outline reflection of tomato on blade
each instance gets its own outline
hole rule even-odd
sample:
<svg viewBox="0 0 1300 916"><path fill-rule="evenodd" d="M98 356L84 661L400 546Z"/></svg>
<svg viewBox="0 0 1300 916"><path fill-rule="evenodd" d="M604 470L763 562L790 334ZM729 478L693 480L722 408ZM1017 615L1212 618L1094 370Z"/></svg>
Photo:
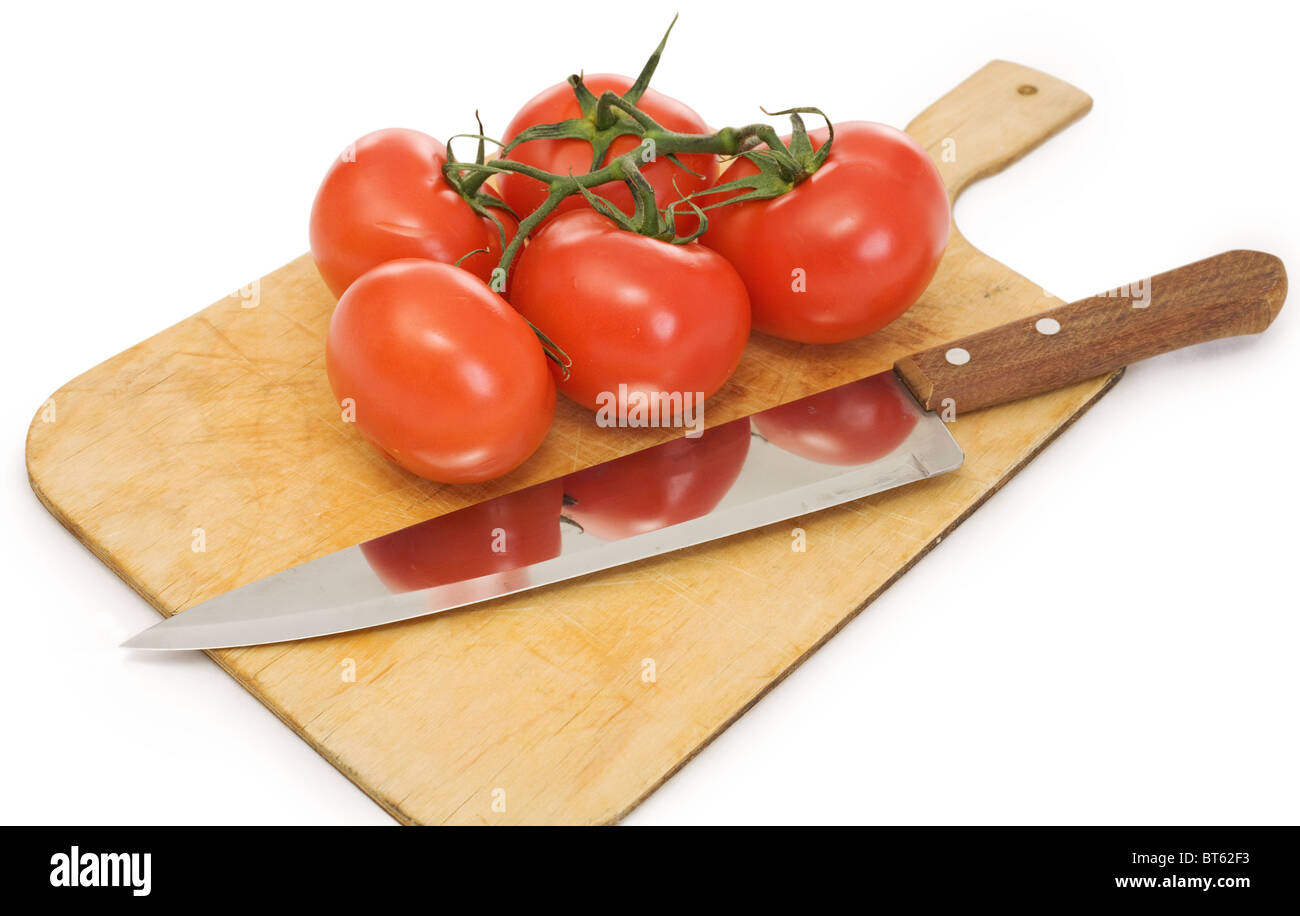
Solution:
<svg viewBox="0 0 1300 916"><path fill-rule="evenodd" d="M560 517L563 499L562 480L554 480L459 510L363 543L360 548L371 567L388 588L395 593L422 589L495 573L507 572L555 557L561 550Z"/></svg>
<svg viewBox="0 0 1300 916"><path fill-rule="evenodd" d="M567 503L565 515L582 526L586 532L606 540L615 540L656 530L702 516L718 505L737 479L750 445L750 423L746 417L705 431L698 439L680 439L572 474L563 480Z"/></svg>
<svg viewBox="0 0 1300 916"><path fill-rule="evenodd" d="M753 417L754 427L766 440L789 452L819 463L835 465L856 465L876 460L890 453L905 440L918 419L891 377L886 373L838 387L763 412Z"/></svg>

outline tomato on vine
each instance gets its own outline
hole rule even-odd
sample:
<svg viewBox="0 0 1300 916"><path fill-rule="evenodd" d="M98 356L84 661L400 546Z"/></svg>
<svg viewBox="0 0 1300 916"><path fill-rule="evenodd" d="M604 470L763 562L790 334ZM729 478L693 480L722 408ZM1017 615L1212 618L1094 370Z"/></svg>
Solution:
<svg viewBox="0 0 1300 916"><path fill-rule="evenodd" d="M539 447L554 409L555 387L579 404L630 422L638 404L651 406L654 422L692 409L723 386L740 361L751 328L810 344L841 341L876 331L910 307L931 281L949 236L948 200L940 176L923 149L900 131L863 121L833 125L816 107L788 108L792 133L783 139L771 125L756 123L710 131L694 110L648 87L667 40L666 34L637 77L575 75L528 101L499 142L478 130L441 143L416 131L388 130L365 136L334 164L318 192L311 218L312 253L328 286L341 297L329 330L326 367L337 397L354 399L358 429L407 470L443 482L476 482L509 472ZM845 417L841 442L809 435L797 413L773 414L762 421L774 438L797 448L860 457L890 440L883 432L868 442L854 437L863 423L905 435L907 425L884 404L825 404L827 413ZM453 157L451 142L476 138L476 159ZM827 127L809 133L801 115L823 117ZM716 175L719 156L736 158L726 175ZM485 156L488 142L501 147L495 160Z"/></svg>
<svg viewBox="0 0 1300 916"><path fill-rule="evenodd" d="M709 225L701 241L728 258L743 278L750 295L754 329L782 338L807 343L833 343L864 336L894 321L921 296L936 271L950 234L949 204L944 183L925 150L907 134L882 124L857 121L834 125L833 148L823 164L786 193L770 198L727 203L709 211ZM754 176L760 169L743 156L721 177L723 182ZM808 133L814 151L829 139L827 128Z"/></svg>
<svg viewBox="0 0 1300 916"><path fill-rule="evenodd" d="M536 234L517 262L510 292L511 303L530 322L566 352L566 367L552 365L561 393L595 411L625 386L629 399L636 394L652 400L662 393L714 394L734 371L745 348L750 326L748 295L738 273L723 257L695 242L680 245L626 231L601 214L589 209L562 214Z"/></svg>
<svg viewBox="0 0 1300 916"><path fill-rule="evenodd" d="M486 283L461 268L429 260L403 259L388 262L362 275L344 292L333 314L327 335L326 366L331 388L341 404L349 402L358 431L394 461L414 474L444 483L468 483L492 479L515 469L537 449L547 432L555 409L555 389L541 343L526 322Z"/></svg>
<svg viewBox="0 0 1300 916"><path fill-rule="evenodd" d="M593 145L585 139L568 138L528 140L509 151L504 157L558 175L583 174L641 146L642 138L630 133L613 139L598 163L593 161ZM710 154L681 154L678 165L668 157L647 148L639 166L641 173L653 188L659 209L709 186L717 173L717 157ZM572 119L595 118L595 105L588 105L585 113L571 82L551 86L526 103L511 120L503 140L508 144L529 127ZM685 104L649 88L634 102L638 108L668 130L686 134L706 134L710 131L701 117ZM547 198L547 186L518 173L504 173L499 180L503 199L521 219L535 211ZM608 91L624 96L634 84L633 78L612 74L582 76L582 86L595 98ZM626 212L634 206L631 191L619 180L590 189ZM563 212L588 206L581 196L572 195L561 202L555 212ZM609 117L630 120L626 114L613 112Z"/></svg>
<svg viewBox="0 0 1300 916"><path fill-rule="evenodd" d="M311 252L324 281L337 298L365 271L397 258L422 258L459 265L486 281L490 276L502 254L501 229L511 238L518 223L506 210L494 208L500 227L489 217L477 213L447 181L441 170L447 159L446 149L440 141L412 129L385 129L368 134L349 146L331 166L316 195L310 218Z"/></svg>

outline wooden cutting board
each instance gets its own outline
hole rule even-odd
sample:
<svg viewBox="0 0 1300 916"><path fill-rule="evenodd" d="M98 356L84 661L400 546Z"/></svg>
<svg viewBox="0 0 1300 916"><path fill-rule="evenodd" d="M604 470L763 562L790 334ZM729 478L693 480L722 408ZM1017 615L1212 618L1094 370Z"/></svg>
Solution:
<svg viewBox="0 0 1300 916"><path fill-rule="evenodd" d="M417 823L616 822L746 710L973 511L1113 384L1118 374L1060 392L958 419L952 428L968 459L957 473L715 543L489 604L484 609L297 643L211 652L212 658L399 821ZM344 421L325 379L323 350L332 300L306 255L89 371L58 390L32 422L26 452L31 485L42 502L80 540L164 615L280 570L432 516L663 441L672 431L597 429L588 413L562 400L548 441L520 470L489 485L450 488L413 478L379 457ZM955 231L940 270L923 299L891 327L864 340L817 348L755 336L733 380L706 407L710 426L883 370L906 353L1057 305L1041 288L979 252ZM935 158L953 199L972 181L997 172L1088 111L1090 97L1060 80L1008 62L991 62L928 109L907 128ZM794 526L806 531L806 551L792 551Z"/></svg>

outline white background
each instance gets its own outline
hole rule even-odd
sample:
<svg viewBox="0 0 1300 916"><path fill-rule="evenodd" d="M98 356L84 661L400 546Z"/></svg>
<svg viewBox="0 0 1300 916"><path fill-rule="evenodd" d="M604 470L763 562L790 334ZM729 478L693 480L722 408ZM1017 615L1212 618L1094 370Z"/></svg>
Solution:
<svg viewBox="0 0 1300 916"><path fill-rule="evenodd" d="M0 25L0 255L3 271L0 641L0 822L387 823L389 818L201 654L151 657L115 648L157 616L42 510L26 484L22 440L34 411L64 381L305 251L308 208L317 183L336 152L365 131L400 124L442 136L471 128L476 107L496 134L523 100L575 70L635 72L672 14L666 7L603 4L592 25L579 9L536 4L364 3L283 5L223 2L204 14L178 4L6 5ZM1295 386L1300 353L1298 304L1263 337L1208 345L1140 365L1071 430L892 589L634 813L628 823L801 822L1293 822L1300 818L1297 651ZM1295 22L1285 5L834 3L781 4L684 2L657 84L718 124L753 120L759 107L817 104L840 119L865 118L900 125L993 57L1045 69L1094 95L1094 112L1005 173L974 186L956 207L956 221L975 245L1068 300L1237 246L1272 250L1299 271Z"/></svg>

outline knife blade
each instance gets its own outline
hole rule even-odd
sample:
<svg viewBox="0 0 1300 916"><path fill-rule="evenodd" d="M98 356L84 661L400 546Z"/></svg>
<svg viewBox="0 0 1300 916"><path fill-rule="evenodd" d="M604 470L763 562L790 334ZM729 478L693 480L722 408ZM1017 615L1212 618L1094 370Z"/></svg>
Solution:
<svg viewBox="0 0 1300 916"><path fill-rule="evenodd" d="M364 629L463 608L784 521L955 470L964 457L946 425L958 415L1095 378L1140 359L1211 339L1264 331L1286 299L1286 273L1279 259L1259 251L1233 251L902 358L890 370L635 453L477 504L327 555L220 595L164 620L122 643L140 649L213 649L281 642Z"/></svg>

